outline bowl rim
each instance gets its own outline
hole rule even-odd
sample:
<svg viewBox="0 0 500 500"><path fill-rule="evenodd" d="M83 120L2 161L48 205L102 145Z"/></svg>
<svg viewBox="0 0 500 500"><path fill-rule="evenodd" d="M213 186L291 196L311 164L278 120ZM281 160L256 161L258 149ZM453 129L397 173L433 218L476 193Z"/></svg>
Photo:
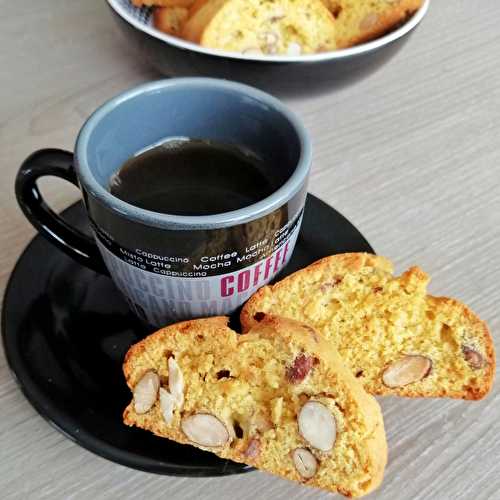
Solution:
<svg viewBox="0 0 500 500"><path fill-rule="evenodd" d="M374 40L349 48L314 54L298 55L293 56L283 55L273 55L244 54L216 49L206 48L194 43L167 34L145 24L141 23L122 8L118 0L106 0L108 4L116 14L140 31L144 32L157 39L177 48L187 50L218 58L226 58L243 61L255 61L267 63L303 63L335 60L339 60L369 53L393 42L403 37L415 28L425 16L430 6L430 0L424 0L422 5L416 13L406 22L402 26L388 34Z"/></svg>

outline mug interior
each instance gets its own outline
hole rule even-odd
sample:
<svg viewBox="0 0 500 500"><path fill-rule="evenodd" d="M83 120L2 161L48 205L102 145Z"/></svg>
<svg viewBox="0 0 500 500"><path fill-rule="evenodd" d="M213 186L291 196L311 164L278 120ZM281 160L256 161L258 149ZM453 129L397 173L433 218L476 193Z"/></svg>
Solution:
<svg viewBox="0 0 500 500"><path fill-rule="evenodd" d="M78 136L75 151L75 166L80 183L86 196L90 196L121 216L145 224L170 229L207 229L245 223L268 214L284 205L307 184L312 155L310 139L300 120L277 99L261 91L240 83L208 78L176 78L146 83L121 94L101 106L85 123ZM231 145L240 145L258 155L269 170L269 180L279 187L269 196L247 207L214 215L194 216L163 214L136 207L110 194L108 187L111 176L134 154L169 137L181 136L218 141Z"/></svg>
<svg viewBox="0 0 500 500"><path fill-rule="evenodd" d="M237 89L211 85L188 85L178 84L136 93L110 107L95 124L89 136L87 148L87 161L94 178L103 188L108 189L110 178L122 165L125 161L147 147L169 137L186 137L212 140L245 148L259 156L266 167L266 176L277 186L281 187L291 176L299 163L301 147L297 132L286 116L270 104Z"/></svg>

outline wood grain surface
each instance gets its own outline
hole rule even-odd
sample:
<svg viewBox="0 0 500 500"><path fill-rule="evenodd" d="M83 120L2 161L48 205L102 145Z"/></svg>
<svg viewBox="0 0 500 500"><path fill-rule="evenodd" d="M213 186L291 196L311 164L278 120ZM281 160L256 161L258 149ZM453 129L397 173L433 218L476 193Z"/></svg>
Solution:
<svg viewBox="0 0 500 500"><path fill-rule="evenodd" d="M461 298L488 322L500 349L500 105L500 3L493 0L435 0L421 27L398 56L371 77L345 90L321 96L286 101L302 117L314 140L314 164L310 191L332 204L358 226L379 253L393 258L399 270L417 263L433 276L431 292ZM135 58L114 28L104 0L19 0L15 2L0 0L0 288L2 292L19 254L35 233L18 209L13 194L14 175L21 161L34 149L50 146L70 149L85 118L102 102L119 91L160 76ZM257 472L230 478L194 479L158 476L128 469L91 454L57 432L36 413L17 388L0 351L0 497L4 499L249 499L326 499L332 496ZM380 399L384 411L390 449L390 460L383 486L369 498L389 500L414 499L500 499L500 382L488 399L478 403L444 400ZM60 181L44 181L42 190L57 210L78 199L78 190Z"/></svg>

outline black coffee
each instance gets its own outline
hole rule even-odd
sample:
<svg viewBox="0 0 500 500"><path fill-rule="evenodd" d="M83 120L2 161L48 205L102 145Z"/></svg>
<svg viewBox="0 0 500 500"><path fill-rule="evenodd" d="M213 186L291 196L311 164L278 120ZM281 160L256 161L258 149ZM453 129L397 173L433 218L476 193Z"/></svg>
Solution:
<svg viewBox="0 0 500 500"><path fill-rule="evenodd" d="M265 176L266 168L265 162L250 152L225 144L207 140L189 139L172 139L150 149L127 160L110 181L109 189L112 194L122 200L141 208L161 213L179 215L211 215L243 208L261 200L271 194L278 187L271 182L269 175Z"/></svg>

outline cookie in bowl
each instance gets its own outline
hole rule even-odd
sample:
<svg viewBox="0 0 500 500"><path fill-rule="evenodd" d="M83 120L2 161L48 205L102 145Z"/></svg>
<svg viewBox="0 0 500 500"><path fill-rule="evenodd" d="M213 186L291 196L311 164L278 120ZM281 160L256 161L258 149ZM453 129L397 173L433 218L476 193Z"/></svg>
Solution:
<svg viewBox="0 0 500 500"><path fill-rule="evenodd" d="M281 0L265 2L261 0L199 0L204 3L199 7L194 6L195 12L187 21L182 36L188 40L209 48L215 48L235 52L261 54L280 54L295 55L332 50L336 48L335 35L335 20L321 0Z"/></svg>
<svg viewBox="0 0 500 500"><path fill-rule="evenodd" d="M175 36L180 36L184 26L189 16L189 9L185 7L180 6L176 7L158 8L153 10L153 22L155 27L165 33Z"/></svg>
<svg viewBox="0 0 500 500"><path fill-rule="evenodd" d="M173 8L179 7L188 8L192 6L195 2L195 0L131 0L132 4L137 7L150 7L154 6L159 7L168 7L166 8L175 7Z"/></svg>
<svg viewBox="0 0 500 500"><path fill-rule="evenodd" d="M422 6L423 0L376 0L369 2L356 0L133 0L136 6L153 6L153 25L159 30L209 48L252 55L292 55L309 54L351 47L375 39L395 29L406 21Z"/></svg>
<svg viewBox="0 0 500 500"><path fill-rule="evenodd" d="M411 0L416 3L410 5L407 0L392 2L373 0L368 3L380 9L371 14L361 9L354 17L358 27L362 21L362 33L355 27L349 30L348 25L352 16L347 15L350 4L343 0L346 11L340 12L337 5L324 4L315 10L321 13L322 25L327 27L328 40L323 46L314 34L307 34L311 48L300 39L293 30L286 30L284 38L279 30L280 37L277 45L273 26L272 34L262 35L260 39L253 38L250 44L229 50L206 46L183 38L185 28L198 10L211 0L168 0L133 0L107 0L111 13L124 41L135 55L169 77L176 76L196 75L222 78L243 82L282 96L309 96L320 93L331 92L360 80L379 70L399 52L417 31L429 10L430 0ZM206 23L205 17L193 31L200 40ZM390 15L386 8L398 13L391 22L386 22ZM304 27L304 21L300 20L299 35ZM280 26L286 27L286 19L280 19ZM275 0L275 7L285 3L280 0ZM421 5L415 12L413 5ZM284 12L277 9L280 18ZM367 3L358 1L355 5L360 5ZM333 40L329 35L333 31Z"/></svg>
<svg viewBox="0 0 500 500"><path fill-rule="evenodd" d="M397 28L411 17L423 5L423 0L375 0L368 2L361 0L321 0L328 9L335 19L335 41L336 49L348 48L380 37Z"/></svg>

